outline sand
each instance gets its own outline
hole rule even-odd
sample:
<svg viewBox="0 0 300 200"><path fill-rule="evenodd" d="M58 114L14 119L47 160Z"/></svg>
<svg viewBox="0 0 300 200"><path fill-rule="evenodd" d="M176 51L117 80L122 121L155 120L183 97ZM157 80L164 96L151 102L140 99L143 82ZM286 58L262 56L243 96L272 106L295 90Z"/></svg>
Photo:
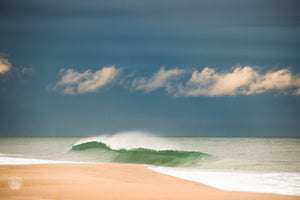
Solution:
<svg viewBox="0 0 300 200"><path fill-rule="evenodd" d="M149 170L141 165L125 164L37 164L33 165L0 165L0 199L58 199L67 199L74 200L78 199L89 200L95 199L108 200L133 200L156 199L165 200L169 199L184 200L188 199L219 200L271 200L296 199L300 200L300 196L293 196L240 192L223 191L215 188L198 183L162 174ZM11 189L8 184L8 177L17 176L23 178L23 186L18 190Z"/></svg>

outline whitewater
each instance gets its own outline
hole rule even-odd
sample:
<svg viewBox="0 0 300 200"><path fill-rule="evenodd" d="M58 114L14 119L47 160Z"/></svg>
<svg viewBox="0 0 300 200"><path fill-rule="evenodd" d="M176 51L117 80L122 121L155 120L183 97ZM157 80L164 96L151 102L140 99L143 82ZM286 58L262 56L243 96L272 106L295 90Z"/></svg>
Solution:
<svg viewBox="0 0 300 200"><path fill-rule="evenodd" d="M271 193L294 195L300 195L300 138L215 138L193 137L159 137L153 134L141 131L132 131L113 134L102 134L98 136L85 138L73 137L60 137L44 138L40 137L12 138L0 138L0 164L28 164L51 163L106 163L110 162L125 163L134 163L141 164L150 169L162 173L185 179L202 183L225 190Z"/></svg>

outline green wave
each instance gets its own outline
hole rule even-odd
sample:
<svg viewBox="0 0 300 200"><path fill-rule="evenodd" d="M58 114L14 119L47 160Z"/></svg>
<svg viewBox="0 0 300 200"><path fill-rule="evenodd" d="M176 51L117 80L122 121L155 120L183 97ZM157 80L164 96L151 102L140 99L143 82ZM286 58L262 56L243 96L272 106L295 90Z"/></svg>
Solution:
<svg viewBox="0 0 300 200"><path fill-rule="evenodd" d="M102 153L104 154L111 153L112 157L111 158L111 162L126 163L133 163L154 165L163 166L192 166L199 165L205 158L210 155L200 152L190 151L168 150L157 150L141 148L137 148L126 150L128 149L120 149L116 150L112 149L104 143L93 141L72 146L72 150L77 151L86 151L92 149L100 150L92 153Z"/></svg>

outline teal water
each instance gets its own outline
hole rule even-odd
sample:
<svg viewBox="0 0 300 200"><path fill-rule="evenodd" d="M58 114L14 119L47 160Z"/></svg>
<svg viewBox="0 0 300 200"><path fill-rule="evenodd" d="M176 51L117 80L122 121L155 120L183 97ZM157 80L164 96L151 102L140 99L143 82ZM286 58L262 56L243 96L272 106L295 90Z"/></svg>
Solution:
<svg viewBox="0 0 300 200"><path fill-rule="evenodd" d="M223 189L243 191L250 191L289 194L300 195L300 138L214 138L192 137L157 137L148 134L137 132L129 132L112 135L102 135L97 137L87 138L70 137L44 138L0 138L0 164L13 164L32 163L55 162L87 162L104 163L108 162L131 163L136 163L143 164L147 167L153 170L187 179L204 183Z"/></svg>
<svg viewBox="0 0 300 200"><path fill-rule="evenodd" d="M123 148L119 149L112 149L104 143L100 142L92 141L91 142L87 142L75 145L72 146L72 150L77 151L87 151L92 150L94 151L89 153L100 154L111 154L111 161L119 163L129 163L146 164L160 166L171 166L175 167L184 166L196 166L200 165L203 160L207 157L209 157L209 155L201 152L195 151L171 150L160 150L141 148L142 147L127 149Z"/></svg>

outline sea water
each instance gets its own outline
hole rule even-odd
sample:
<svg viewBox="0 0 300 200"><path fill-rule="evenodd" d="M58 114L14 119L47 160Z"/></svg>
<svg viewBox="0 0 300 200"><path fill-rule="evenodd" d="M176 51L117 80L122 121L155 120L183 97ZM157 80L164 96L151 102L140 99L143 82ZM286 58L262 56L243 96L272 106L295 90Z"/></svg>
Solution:
<svg viewBox="0 0 300 200"><path fill-rule="evenodd" d="M159 137L145 132L126 132L113 135L102 135L95 137L82 138L74 137L57 137L47 138L43 137L9 138L0 138L0 164L24 164L80 162L97 163L117 162L120 163L139 163L154 171L202 183L225 190L256 192L272 193L296 195L300 195L300 138L219 138L197 137Z"/></svg>

